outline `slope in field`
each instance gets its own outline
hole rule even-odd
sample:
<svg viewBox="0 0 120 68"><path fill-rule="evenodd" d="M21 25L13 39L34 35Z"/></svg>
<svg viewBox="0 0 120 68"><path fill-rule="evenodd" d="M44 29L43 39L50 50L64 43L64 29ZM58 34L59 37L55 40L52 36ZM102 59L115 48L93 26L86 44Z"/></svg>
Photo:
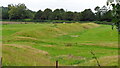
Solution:
<svg viewBox="0 0 120 68"><path fill-rule="evenodd" d="M82 23L84 24L78 23L68 23L64 24L13 24L3 25L3 65L6 66L30 66L39 66L54 65L54 63L57 59L58 60L60 65L95 65L96 63L92 57L93 57L90 52L91 50L94 51L97 57L103 66L104 65L117 65L117 49L118 51L117 44L118 38L116 30L111 30L111 26L107 25L100 25L92 23ZM108 58L108 60L104 60L106 58ZM105 63L109 61L110 63ZM87 63L91 62L90 63L90 64ZM112 57L114 58L110 58L111 57ZM109 59L111 60L110 62Z"/></svg>

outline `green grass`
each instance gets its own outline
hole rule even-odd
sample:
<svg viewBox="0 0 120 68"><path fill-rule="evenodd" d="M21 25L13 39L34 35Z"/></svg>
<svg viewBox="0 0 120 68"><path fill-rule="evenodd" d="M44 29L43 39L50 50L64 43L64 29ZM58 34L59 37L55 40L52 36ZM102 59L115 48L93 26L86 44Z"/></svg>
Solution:
<svg viewBox="0 0 120 68"><path fill-rule="evenodd" d="M93 56L90 52L91 50L94 52L101 63L101 65L108 65L106 66L114 65L118 65L117 62L117 58L118 54L117 52L118 50L117 45L118 37L116 29L112 30L110 25L99 25L92 23L86 23L82 24L78 23L60 24L47 24L43 23L45 24L15 24L3 25L3 49L3 65L6 66L21 66L19 65L26 66L35 66L54 65L55 61L58 60L60 65L76 65L81 66L85 65L85 66L89 65L90 66L94 66L97 64L94 60ZM110 62L111 63L106 63L106 62ZM37 54L35 53L38 52ZM30 59L32 60L27 60ZM16 62L11 62L14 61ZM42 64L41 62L42 60Z"/></svg>

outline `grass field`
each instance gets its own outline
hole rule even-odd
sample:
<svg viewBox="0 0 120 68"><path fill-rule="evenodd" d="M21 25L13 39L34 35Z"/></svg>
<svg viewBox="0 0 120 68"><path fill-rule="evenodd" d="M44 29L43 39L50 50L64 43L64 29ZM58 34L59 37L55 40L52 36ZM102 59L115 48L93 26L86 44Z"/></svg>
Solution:
<svg viewBox="0 0 120 68"><path fill-rule="evenodd" d="M0 58L2 55L2 25L0 25ZM0 21L0 23L1 23L1 22Z"/></svg>
<svg viewBox="0 0 120 68"><path fill-rule="evenodd" d="M55 65L55 61L58 60L60 65L63 66L63 65L68 66L72 65L79 66L97 66L97 64L93 57L93 56L90 51L94 52L99 61L101 66L113 66L118 65L117 63L118 57L117 59L118 53L118 45L117 47L118 41L118 37L116 29L112 30L110 25L100 25L92 23L83 23L85 24L75 23L64 24L60 23L62 24L13 24L3 25L3 31L2 35L3 39L3 63L4 66L44 66L48 65L49 66L53 66Z"/></svg>

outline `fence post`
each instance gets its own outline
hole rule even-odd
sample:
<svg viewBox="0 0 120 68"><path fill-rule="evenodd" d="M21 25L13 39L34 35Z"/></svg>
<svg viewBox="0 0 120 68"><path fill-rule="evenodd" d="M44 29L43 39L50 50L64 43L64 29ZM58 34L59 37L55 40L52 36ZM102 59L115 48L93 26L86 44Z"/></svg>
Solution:
<svg viewBox="0 0 120 68"><path fill-rule="evenodd" d="M92 54L94 59L96 60L97 64L99 67L100 68L101 68L100 64L97 58L93 52L91 50L91 54Z"/></svg>
<svg viewBox="0 0 120 68"><path fill-rule="evenodd" d="M56 62L56 68L58 68L58 59Z"/></svg>
<svg viewBox="0 0 120 68"><path fill-rule="evenodd" d="M0 57L0 68L2 68L2 57Z"/></svg>

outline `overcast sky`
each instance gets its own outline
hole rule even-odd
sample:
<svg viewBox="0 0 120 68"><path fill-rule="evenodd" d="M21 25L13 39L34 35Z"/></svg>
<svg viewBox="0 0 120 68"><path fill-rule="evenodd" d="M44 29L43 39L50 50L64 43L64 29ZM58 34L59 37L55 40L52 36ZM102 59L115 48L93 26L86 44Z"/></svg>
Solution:
<svg viewBox="0 0 120 68"><path fill-rule="evenodd" d="M43 10L47 8L49 8L53 10L57 8L62 8L68 11L75 11L80 12L84 10L85 9L89 9L89 8L93 10L95 10L93 9L97 6L103 7L101 6L106 5L106 1L108 0L1 0L0 2L0 6L8 7L6 6L9 4L13 4L24 3L27 7L29 9L34 11L38 11L39 9Z"/></svg>

